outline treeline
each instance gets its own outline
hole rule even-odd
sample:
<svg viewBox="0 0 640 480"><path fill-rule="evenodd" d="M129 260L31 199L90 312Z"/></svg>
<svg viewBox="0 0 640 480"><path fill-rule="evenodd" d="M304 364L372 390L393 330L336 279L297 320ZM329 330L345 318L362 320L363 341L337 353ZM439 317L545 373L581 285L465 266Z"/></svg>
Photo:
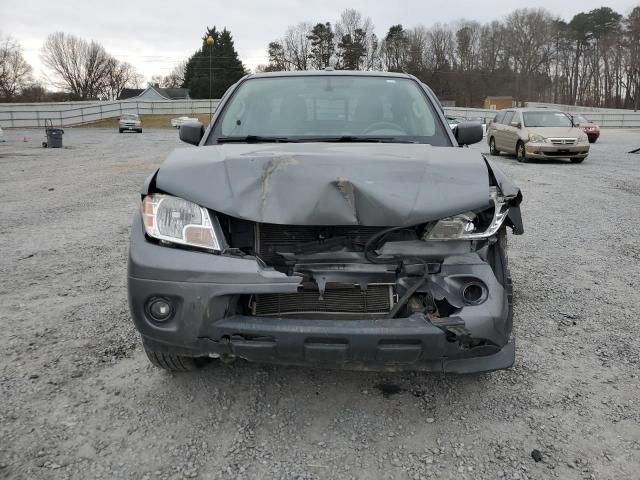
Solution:
<svg viewBox="0 0 640 480"><path fill-rule="evenodd" d="M130 63L119 61L97 42L62 32L56 32L47 37L41 49L40 57L49 74L46 81L58 90L54 92L45 89L33 76L33 69L24 58L21 47L12 37L0 34L0 102L33 102L106 99L117 99L124 88L138 88L145 83L144 79ZM220 31L215 28L206 28L201 47L190 58L178 63L168 75L153 75L146 84L170 88L184 87L189 89L191 98L213 98L220 98L226 89L247 73L239 58L230 32L226 28ZM214 45L208 45L206 41L211 35Z"/></svg>
<svg viewBox="0 0 640 480"><path fill-rule="evenodd" d="M383 37L378 37L369 18L352 9L345 10L336 22L302 23L288 28L282 37L268 44L268 64L259 69L269 71L320 69L328 67L353 70L386 70L413 74L431 86L442 99L455 100L457 105L481 106L485 97L491 95L512 95L518 102L533 101L606 107L638 109L640 101L640 5L625 17L606 6L575 15L568 23L543 9L518 9L502 19L483 24L473 21L461 20L453 23L407 28L401 25L393 25Z"/></svg>
<svg viewBox="0 0 640 480"><path fill-rule="evenodd" d="M55 92L49 91L33 78L33 69L24 59L20 45L9 36L0 36L0 100L13 102L54 101L99 99L112 99L117 97L123 88L137 85L143 81L142 77L130 63L120 61L106 51L104 47L95 41L90 41L62 32L56 32L46 38L41 51L41 59L51 74L50 83L59 90Z"/></svg>

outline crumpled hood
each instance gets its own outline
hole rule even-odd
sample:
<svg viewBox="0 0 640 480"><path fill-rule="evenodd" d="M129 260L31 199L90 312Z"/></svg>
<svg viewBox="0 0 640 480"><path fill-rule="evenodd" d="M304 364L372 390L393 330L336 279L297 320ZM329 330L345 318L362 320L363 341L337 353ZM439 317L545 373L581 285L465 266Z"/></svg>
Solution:
<svg viewBox="0 0 640 480"><path fill-rule="evenodd" d="M487 167L481 153L465 148L448 148L417 144L390 144L286 143L280 144L228 144L212 146L179 148L173 151L157 173L156 187L160 190L233 217L264 223L306 225L408 226L435 220L459 213L489 206L489 177Z"/></svg>

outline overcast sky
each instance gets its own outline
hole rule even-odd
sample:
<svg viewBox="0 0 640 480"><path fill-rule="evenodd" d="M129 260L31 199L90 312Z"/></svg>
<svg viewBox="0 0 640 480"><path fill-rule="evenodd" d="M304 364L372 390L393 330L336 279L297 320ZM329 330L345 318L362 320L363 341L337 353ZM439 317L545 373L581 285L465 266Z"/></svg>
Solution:
<svg viewBox="0 0 640 480"><path fill-rule="evenodd" d="M304 21L315 23L329 21L333 23L345 8L353 8L372 18L377 36L383 36L390 25L400 23L407 27L422 24L428 27L434 23L455 21L461 18L483 22L502 18L517 7L543 7L568 21L577 13L602 6L603 0L539 0L537 4L527 0L457 0L432 2L427 0L353 0L348 2L332 0L299 1L289 0L268 1L228 0L223 2L214 0L157 0L153 1L133 0L128 1L114 0L97 2L89 0L29 0L20 2L13 0L0 0L0 31L21 41L26 58L34 66L38 79L44 74L39 57L39 52L46 35L55 31L62 31L98 41L116 58L132 63L147 78L156 74L167 75L175 64L191 55L200 46L200 39L207 26L227 27L232 33L242 61L250 68L266 62L266 49L268 42L281 36L289 25ZM605 4L625 16L639 0L608 0Z"/></svg>

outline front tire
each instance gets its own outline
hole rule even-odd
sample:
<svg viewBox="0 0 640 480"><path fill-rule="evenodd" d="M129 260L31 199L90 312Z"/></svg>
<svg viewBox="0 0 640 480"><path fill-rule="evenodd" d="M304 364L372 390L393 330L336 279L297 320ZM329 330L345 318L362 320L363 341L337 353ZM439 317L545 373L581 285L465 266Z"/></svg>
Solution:
<svg viewBox="0 0 640 480"><path fill-rule="evenodd" d="M205 358L196 358L177 355L164 351L160 350L151 343L143 339L143 346L146 354L150 362L156 367L172 372L188 372L197 370L204 364L207 359Z"/></svg>
<svg viewBox="0 0 640 480"><path fill-rule="evenodd" d="M119 129L119 132L120 134L123 133L123 129Z"/></svg>
<svg viewBox="0 0 640 480"><path fill-rule="evenodd" d="M495 141L494 137L491 137L489 141L490 153L491 155L495 155L496 156L500 155L500 151L496 148Z"/></svg>
<svg viewBox="0 0 640 480"><path fill-rule="evenodd" d="M524 143L522 141L518 141L516 145L516 157L519 163L527 163L528 160L526 156L526 152Z"/></svg>

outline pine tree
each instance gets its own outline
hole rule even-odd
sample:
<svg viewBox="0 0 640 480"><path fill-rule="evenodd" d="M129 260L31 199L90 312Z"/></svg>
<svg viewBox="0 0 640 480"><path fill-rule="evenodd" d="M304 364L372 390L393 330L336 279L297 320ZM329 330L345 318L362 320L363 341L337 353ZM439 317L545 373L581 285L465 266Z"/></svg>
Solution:
<svg viewBox="0 0 640 480"><path fill-rule="evenodd" d="M335 48L334 35L331 25L328 21L326 24L318 23L307 37L311 42L311 52L310 57L315 68L321 70L331 65L331 62Z"/></svg>
<svg viewBox="0 0 640 480"><path fill-rule="evenodd" d="M338 55L341 60L340 68L347 70L356 70L360 69L361 62L366 53L366 45L365 47L366 34L362 29L358 28L354 32L353 39L351 34L347 34L343 36L341 41L338 45Z"/></svg>
<svg viewBox="0 0 640 480"><path fill-rule="evenodd" d="M210 98L209 89L210 71L213 76L211 98L220 98L228 88L245 75L246 71L235 49L231 32L225 28L220 32L214 26L211 30L208 26L202 40L202 47L191 56L186 67L183 87L189 88L190 96L195 99ZM214 40L214 46L207 45L206 40L210 34Z"/></svg>

